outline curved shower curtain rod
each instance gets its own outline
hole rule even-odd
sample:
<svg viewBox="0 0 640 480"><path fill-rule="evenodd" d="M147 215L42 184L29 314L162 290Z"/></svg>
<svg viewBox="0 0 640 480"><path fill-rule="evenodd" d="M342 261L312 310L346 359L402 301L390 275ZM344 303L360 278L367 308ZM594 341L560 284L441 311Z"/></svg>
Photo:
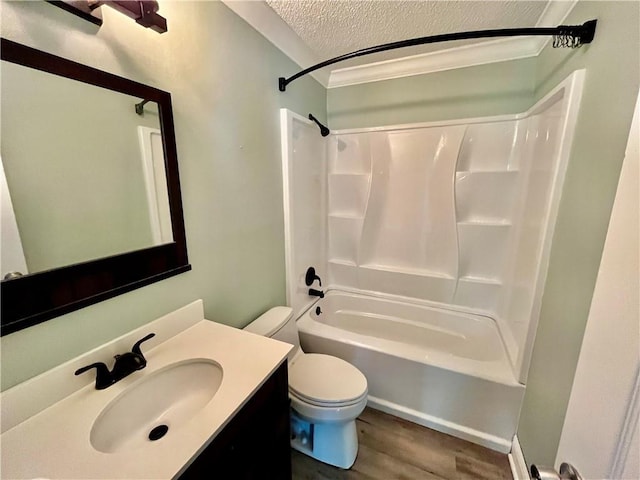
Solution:
<svg viewBox="0 0 640 480"><path fill-rule="evenodd" d="M288 78L279 77L279 91L284 92L288 84L305 75L319 69L348 59L394 49L425 44L456 40L497 37L524 36L554 36L553 48L562 47L576 48L593 41L597 20L593 19L581 25L563 25L556 27L541 27L498 29L451 33L411 39L394 42L363 49L336 57L317 64L303 70Z"/></svg>

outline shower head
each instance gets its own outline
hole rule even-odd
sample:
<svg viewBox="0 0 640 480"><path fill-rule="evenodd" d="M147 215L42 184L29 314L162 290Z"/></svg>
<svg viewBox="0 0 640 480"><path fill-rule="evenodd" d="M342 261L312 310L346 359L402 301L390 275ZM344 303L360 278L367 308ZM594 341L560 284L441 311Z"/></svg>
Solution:
<svg viewBox="0 0 640 480"><path fill-rule="evenodd" d="M328 136L330 134L330 130L316 119L312 114L309 114L308 118L312 121L316 123L320 129L320 134L324 137Z"/></svg>

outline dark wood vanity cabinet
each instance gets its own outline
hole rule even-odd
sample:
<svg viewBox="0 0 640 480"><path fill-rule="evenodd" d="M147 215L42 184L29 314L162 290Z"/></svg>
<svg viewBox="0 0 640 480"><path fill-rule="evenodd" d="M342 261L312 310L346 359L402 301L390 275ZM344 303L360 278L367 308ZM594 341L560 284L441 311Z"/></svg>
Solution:
<svg viewBox="0 0 640 480"><path fill-rule="evenodd" d="M182 480L291 480L291 458L289 438L289 409L287 365L286 361L281 365L205 449L178 478Z"/></svg>

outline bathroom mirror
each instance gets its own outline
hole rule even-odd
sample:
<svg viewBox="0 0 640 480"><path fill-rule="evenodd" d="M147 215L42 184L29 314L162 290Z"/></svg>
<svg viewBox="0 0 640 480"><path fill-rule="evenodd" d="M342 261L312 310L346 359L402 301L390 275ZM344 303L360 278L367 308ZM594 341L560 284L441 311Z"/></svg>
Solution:
<svg viewBox="0 0 640 480"><path fill-rule="evenodd" d="M0 54L2 59L2 179L2 256L0 264L2 305L0 334L5 335L63 314L189 270L184 229L170 94L160 90L7 40L2 38Z"/></svg>

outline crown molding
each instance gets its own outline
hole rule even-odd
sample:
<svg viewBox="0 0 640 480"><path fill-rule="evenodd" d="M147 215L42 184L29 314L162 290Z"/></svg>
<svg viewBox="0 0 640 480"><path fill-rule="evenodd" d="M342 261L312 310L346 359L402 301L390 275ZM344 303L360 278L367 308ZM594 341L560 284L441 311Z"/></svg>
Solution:
<svg viewBox="0 0 640 480"><path fill-rule="evenodd" d="M333 88L405 77L462 68L535 56L540 46L530 37L514 37L514 38L494 40L474 45L470 45L400 58L359 66L333 70L330 75L328 88Z"/></svg>
<svg viewBox="0 0 640 480"><path fill-rule="evenodd" d="M458 47L407 57L328 71L324 68L310 74L326 88L334 88L411 76L538 56L550 40L550 37L511 37ZM242 18L285 54L301 68L305 68L323 61L301 39L264 1L244 1L222 0L229 8ZM563 22L579 0L550 0L535 26L557 26ZM282 72L285 77L287 72Z"/></svg>
<svg viewBox="0 0 640 480"><path fill-rule="evenodd" d="M537 23L536 26L541 27L554 27L562 24L578 2L578 0L551 0L546 6ZM551 37L536 37L539 44L538 54L542 51L551 40Z"/></svg>
<svg viewBox="0 0 640 480"><path fill-rule="evenodd" d="M328 88L333 88L437 72L480 65L538 56L550 40L550 37L512 37L495 40L422 54L363 65L333 70L329 78ZM578 0L551 0L545 8L538 21L536 26L556 26L562 23L574 7Z"/></svg>

